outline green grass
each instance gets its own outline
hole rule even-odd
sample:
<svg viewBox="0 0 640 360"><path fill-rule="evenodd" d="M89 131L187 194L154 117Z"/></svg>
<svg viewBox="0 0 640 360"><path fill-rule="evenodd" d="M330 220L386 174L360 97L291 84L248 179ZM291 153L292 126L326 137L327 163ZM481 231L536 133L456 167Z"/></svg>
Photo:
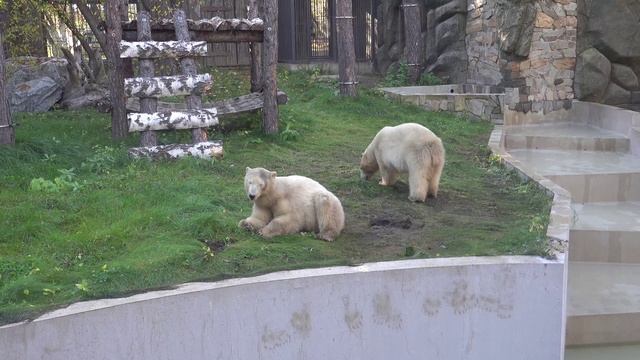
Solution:
<svg viewBox="0 0 640 360"><path fill-rule="evenodd" d="M516 254L546 255L544 235L550 203L547 196L490 161L486 145L491 126L388 101L370 91L362 90L359 99L337 98L333 84L320 82L309 74L282 72L280 83L290 96L289 104L281 107L282 135L270 137L259 134L259 114L248 115L255 127L245 131L212 134L211 138L224 138L226 155L224 161L185 160L170 162L131 161L126 155L126 149L137 142L136 137L119 144L110 143L109 116L92 112L54 112L17 116L17 147L0 149L0 322L5 323L31 317L45 310L83 299L116 296L193 280L209 280L258 274L275 270L422 257ZM320 241L307 233L266 240L237 228L238 221L250 214L251 205L243 192L244 167L264 166L282 175L297 174L315 178L341 198L346 211L347 227L334 244ZM361 182L357 165L362 151L381 126L412 122L424 124L442 137L448 155L438 199L422 204L409 203L406 179L394 188L381 188L376 181ZM229 94L248 88L245 75L237 74L224 81L236 87ZM190 141L188 132L161 135L163 142Z"/></svg>

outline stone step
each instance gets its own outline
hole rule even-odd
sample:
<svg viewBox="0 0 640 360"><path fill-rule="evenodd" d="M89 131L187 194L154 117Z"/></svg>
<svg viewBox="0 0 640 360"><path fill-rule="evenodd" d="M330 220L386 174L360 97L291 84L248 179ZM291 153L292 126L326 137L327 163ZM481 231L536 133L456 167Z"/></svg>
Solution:
<svg viewBox="0 0 640 360"><path fill-rule="evenodd" d="M545 150L523 149L510 151L511 156L528 169L550 179L570 192L573 201L582 203L589 202L628 201L640 201L640 157L622 153L593 151Z"/></svg>
<svg viewBox="0 0 640 360"><path fill-rule="evenodd" d="M548 124L531 126L505 127L505 147L508 149L536 149L559 150L600 151L628 152L630 148L630 140L625 136L609 130L602 129L584 124L572 123L562 123L558 124Z"/></svg>
<svg viewBox="0 0 640 360"><path fill-rule="evenodd" d="M569 256L570 261L610 262L617 263L640 263L640 202L606 202L602 203L573 204L574 220L571 230Z"/></svg>
<svg viewBox="0 0 640 360"><path fill-rule="evenodd" d="M635 360L640 359L640 344L628 344L626 345L602 346L591 346L571 347L566 349L564 360Z"/></svg>
<svg viewBox="0 0 640 360"><path fill-rule="evenodd" d="M640 342L640 264L621 264L586 262L569 262L567 314L567 327L566 342L567 346L584 345L597 345L631 343Z"/></svg>

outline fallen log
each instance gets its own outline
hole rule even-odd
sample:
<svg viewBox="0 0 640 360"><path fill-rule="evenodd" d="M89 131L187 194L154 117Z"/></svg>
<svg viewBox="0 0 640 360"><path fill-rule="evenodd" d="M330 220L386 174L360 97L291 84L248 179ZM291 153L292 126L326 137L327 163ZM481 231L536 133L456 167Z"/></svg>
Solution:
<svg viewBox="0 0 640 360"><path fill-rule="evenodd" d="M143 58L145 59L169 57L174 58L179 58L191 56L207 56L207 43L203 41L166 41L162 42L154 41L137 41L133 42L125 41L120 41L120 58Z"/></svg>
<svg viewBox="0 0 640 360"><path fill-rule="evenodd" d="M132 113L128 114L129 126L129 132L137 132L153 130L174 130L200 128L204 128L218 125L217 111L215 107L209 109L205 109L182 111L169 111L150 113Z"/></svg>
<svg viewBox="0 0 640 360"><path fill-rule="evenodd" d="M146 78L129 78L125 79L125 93L127 97L157 97L180 96L195 94L201 94L211 87L212 82L210 74L199 74L193 76L183 75Z"/></svg>
<svg viewBox="0 0 640 360"><path fill-rule="evenodd" d="M179 144L163 145L148 147L142 147L130 148L128 152L129 156L133 158L148 158L152 160L167 159L177 159L190 156L193 157L205 159L216 158L221 158L224 156L223 145L222 141L209 141L195 144Z"/></svg>

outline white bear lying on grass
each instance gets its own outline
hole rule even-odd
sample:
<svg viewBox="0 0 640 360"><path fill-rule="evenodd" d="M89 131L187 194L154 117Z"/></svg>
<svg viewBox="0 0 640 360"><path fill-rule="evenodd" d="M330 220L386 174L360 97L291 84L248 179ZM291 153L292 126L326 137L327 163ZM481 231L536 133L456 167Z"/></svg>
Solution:
<svg viewBox="0 0 640 360"><path fill-rule="evenodd" d="M361 176L366 181L379 170L381 177L380 184L384 186L394 185L400 173L409 173L410 201L424 202L428 195L437 197L439 182L445 162L445 152L441 139L424 126L413 123L406 123L393 127L385 127L379 131L363 154L360 162Z"/></svg>
<svg viewBox="0 0 640 360"><path fill-rule="evenodd" d="M272 172L263 168L247 168L244 183L246 194L253 203L253 208L251 216L239 222L239 226L258 233L265 238L269 238L280 235L297 233L305 231L314 232L319 239L333 241L343 229L345 220L342 206L338 198L316 181L302 176L295 176L277 177L276 172Z"/></svg>

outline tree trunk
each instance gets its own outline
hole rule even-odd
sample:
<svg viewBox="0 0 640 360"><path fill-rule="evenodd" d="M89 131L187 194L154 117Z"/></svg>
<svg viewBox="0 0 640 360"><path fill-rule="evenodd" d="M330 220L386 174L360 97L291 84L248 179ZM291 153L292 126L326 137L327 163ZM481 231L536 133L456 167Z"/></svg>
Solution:
<svg viewBox="0 0 640 360"><path fill-rule="evenodd" d="M198 74L193 76L185 75L165 76L149 78L129 78L125 80L125 92L127 96L146 97L158 97L181 96L186 96L192 94L201 94L209 88L212 82L210 74Z"/></svg>
<svg viewBox="0 0 640 360"><path fill-rule="evenodd" d="M110 95L112 104L111 123L113 140L125 138L128 134L128 127L126 115L126 106L124 88L124 79L123 64L120 58L120 42L122 38L121 19L120 17L123 4L122 0L107 0L106 5L107 34L106 38L107 48L106 55L109 62L109 81Z"/></svg>
<svg viewBox="0 0 640 360"><path fill-rule="evenodd" d="M4 80L4 60L5 62L3 43L4 30L2 25L0 25L0 144L5 145L5 144L12 145L15 143L15 133L12 121L7 93Z"/></svg>
<svg viewBox="0 0 640 360"><path fill-rule="evenodd" d="M337 36L338 40L338 53L339 71L340 93L343 96L357 96L356 83L357 85L355 66L356 66L353 27L352 0L337 0L336 9Z"/></svg>
<svg viewBox="0 0 640 360"><path fill-rule="evenodd" d="M177 159L189 156L206 159L215 158L222 158L224 154L222 141L211 141L192 144L176 144L147 147L131 148L128 152L131 157L135 158L166 159Z"/></svg>
<svg viewBox="0 0 640 360"><path fill-rule="evenodd" d="M405 47L405 55L409 70L408 79L410 83L414 85L417 84L422 68L422 58L423 50L421 29L422 29L421 17L420 15L421 11L418 0L402 0L402 6L404 13L405 35L406 42Z"/></svg>
<svg viewBox="0 0 640 360"><path fill-rule="evenodd" d="M212 127L218 125L217 108L204 109L183 111L173 111L149 113L132 113L128 114L129 122L129 131L134 132L138 131L147 132L150 130L177 130Z"/></svg>
<svg viewBox="0 0 640 360"><path fill-rule="evenodd" d="M138 27L138 41L147 41L151 40L151 18L149 12L143 10L138 13L137 21ZM154 76L155 71L154 67L154 63L153 59L141 58L139 60L139 73L140 77L150 78ZM145 113L153 113L157 111L157 99L152 97L140 98L140 112ZM145 147L157 145L157 134L153 131L145 131L141 133L140 146ZM129 121L129 125L131 126L131 121Z"/></svg>
<svg viewBox="0 0 640 360"><path fill-rule="evenodd" d="M262 88L262 65L261 44L257 42L250 42L249 47L251 58L251 92L259 92ZM257 18L259 18L259 4L260 0L249 0L249 8L248 12L247 17L250 20Z"/></svg>
<svg viewBox="0 0 640 360"><path fill-rule="evenodd" d="M190 41L189 31L186 19L186 13L182 10L176 10L174 14L174 23L176 34L177 41ZM183 75L196 76L197 72L196 64L194 58L183 58L179 60L182 69ZM186 97L187 108L193 110L202 109L202 102L200 94L191 94ZM192 138L193 143L205 142L209 139L205 128L196 128L191 130Z"/></svg>
<svg viewBox="0 0 640 360"><path fill-rule="evenodd" d="M264 104L263 111L263 131L267 134L274 134L278 133L278 120L277 91L277 73L278 51L278 7L277 0L264 0L264 19L265 23L264 30L263 57L262 56L263 68L262 74L264 83L263 88Z"/></svg>
<svg viewBox="0 0 640 360"><path fill-rule="evenodd" d="M207 43L203 41L196 42L192 41L187 42L183 41L171 41L161 42L141 40L135 42L122 41L120 58L143 58L147 59L158 58L179 58L195 56L207 56ZM137 21L139 25L142 26L141 21ZM149 27L149 34L151 33Z"/></svg>

